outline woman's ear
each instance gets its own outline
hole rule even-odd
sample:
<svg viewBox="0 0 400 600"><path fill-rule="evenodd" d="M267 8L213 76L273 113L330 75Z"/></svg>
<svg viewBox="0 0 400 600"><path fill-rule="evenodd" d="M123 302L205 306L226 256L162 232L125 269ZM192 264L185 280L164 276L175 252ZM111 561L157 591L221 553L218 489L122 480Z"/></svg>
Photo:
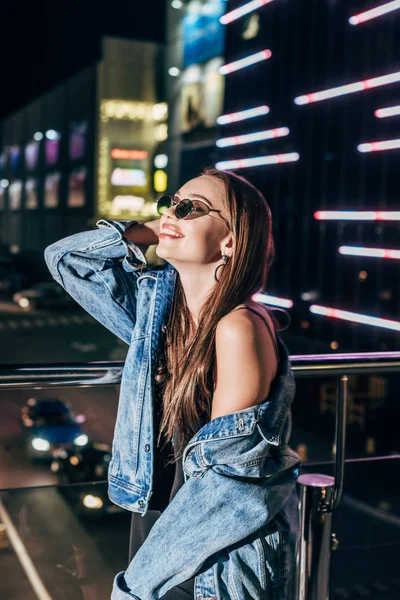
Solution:
<svg viewBox="0 0 400 600"><path fill-rule="evenodd" d="M234 247L233 234L230 232L224 239L221 243L221 253L228 256L230 259L232 256Z"/></svg>

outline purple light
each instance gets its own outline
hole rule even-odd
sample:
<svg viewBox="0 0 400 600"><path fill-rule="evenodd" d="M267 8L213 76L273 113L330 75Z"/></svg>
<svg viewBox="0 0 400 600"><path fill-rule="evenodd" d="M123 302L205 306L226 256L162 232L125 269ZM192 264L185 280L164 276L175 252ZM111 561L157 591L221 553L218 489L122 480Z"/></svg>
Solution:
<svg viewBox="0 0 400 600"><path fill-rule="evenodd" d="M219 116L217 119L217 123L221 125L229 124L235 122L267 114L270 112L270 108L266 104L261 106L252 108L237 112Z"/></svg>
<svg viewBox="0 0 400 600"><path fill-rule="evenodd" d="M400 139L395 139L391 140L388 140L376 142L372 142L360 144L357 146L357 150L362 153L367 153L371 152L387 150L398 149L400 148Z"/></svg>
<svg viewBox="0 0 400 600"><path fill-rule="evenodd" d="M314 213L314 218L318 220L343 220L366 221L385 220L393 221L400 220L400 211L345 211L318 211Z"/></svg>
<svg viewBox="0 0 400 600"><path fill-rule="evenodd" d="M350 17L348 22L352 25L358 25L372 19L376 18L400 8L400 0L395 0L393 1L366 11Z"/></svg>
<svg viewBox="0 0 400 600"><path fill-rule="evenodd" d="M238 8L229 12L224 15L219 19L222 24L227 24L249 13L254 11L263 6L272 2L274 0L253 0Z"/></svg>
<svg viewBox="0 0 400 600"><path fill-rule="evenodd" d="M344 255L358 256L378 258L387 258L400 260L400 250L384 249L363 247L351 246L342 246L338 248L340 253Z"/></svg>
<svg viewBox="0 0 400 600"><path fill-rule="evenodd" d="M270 49L266 49L239 60L223 65L219 69L219 73L225 75L249 66L256 63L269 59L273 55Z"/></svg>
<svg viewBox="0 0 400 600"><path fill-rule="evenodd" d="M310 305L310 312L327 317L339 319L383 328L400 331L400 322L357 313L316 305Z"/></svg>
<svg viewBox="0 0 400 600"><path fill-rule="evenodd" d="M303 105L323 100L373 88L400 81L400 72L396 72L386 75L368 79L357 82L336 87L321 91L299 96L294 99L295 104L299 105Z"/></svg>
<svg viewBox="0 0 400 600"><path fill-rule="evenodd" d="M252 299L257 302L287 308L291 308L293 305L293 301L289 299L282 298L260 293L252 295Z"/></svg>
<svg viewBox="0 0 400 600"><path fill-rule="evenodd" d="M215 144L219 147L226 147L249 143L263 140L276 138L286 136L290 133L289 128L285 127L280 127L282 128L278 128L267 130L242 135L218 139Z"/></svg>
<svg viewBox="0 0 400 600"><path fill-rule="evenodd" d="M374 113L377 118L384 118L393 116L400 115L400 105L396 105L396 106L378 109Z"/></svg>
<svg viewBox="0 0 400 600"><path fill-rule="evenodd" d="M262 156L244 159L231 160L227 161L222 161L215 164L216 168L221 170L247 168L246 167L258 166L291 162L299 160L299 155L296 151L291 153Z"/></svg>

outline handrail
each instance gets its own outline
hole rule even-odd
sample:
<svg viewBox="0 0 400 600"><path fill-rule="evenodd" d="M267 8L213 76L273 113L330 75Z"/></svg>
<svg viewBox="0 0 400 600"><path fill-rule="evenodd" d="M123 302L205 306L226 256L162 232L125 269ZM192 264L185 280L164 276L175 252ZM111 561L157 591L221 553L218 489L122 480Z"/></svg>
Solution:
<svg viewBox="0 0 400 600"><path fill-rule="evenodd" d="M94 361L96 362L77 363L27 364L22 366L14 364L0 366L0 389L16 389L20 388L39 389L48 387L67 386L84 386L114 384L120 383L124 366L124 361ZM293 371L296 377L321 377L360 374L369 372L380 373L391 373L400 372L400 352L366 353L296 355L290 356Z"/></svg>

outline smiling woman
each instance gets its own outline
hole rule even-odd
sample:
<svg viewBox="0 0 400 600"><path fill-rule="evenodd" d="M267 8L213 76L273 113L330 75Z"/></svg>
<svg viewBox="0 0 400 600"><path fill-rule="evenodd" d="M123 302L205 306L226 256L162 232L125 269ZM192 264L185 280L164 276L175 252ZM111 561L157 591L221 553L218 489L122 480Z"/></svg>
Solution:
<svg viewBox="0 0 400 600"><path fill-rule="evenodd" d="M54 278L93 316L131 346L124 366L108 479L110 500L132 512L129 566L115 577L111 600L187 599L252 600L286 600L293 580L299 524L297 484L300 458L288 445L291 428L291 404L296 390L287 350L276 330L276 322L267 308L251 300L254 294L265 290L274 252L270 209L263 195L245 179L229 172L207 169L171 197L161 197L159 204L161 218L149 223L99 220L98 230L76 234L49 246L44 255ZM166 263L148 270L145 256L146 246L157 242L156 253Z"/></svg>

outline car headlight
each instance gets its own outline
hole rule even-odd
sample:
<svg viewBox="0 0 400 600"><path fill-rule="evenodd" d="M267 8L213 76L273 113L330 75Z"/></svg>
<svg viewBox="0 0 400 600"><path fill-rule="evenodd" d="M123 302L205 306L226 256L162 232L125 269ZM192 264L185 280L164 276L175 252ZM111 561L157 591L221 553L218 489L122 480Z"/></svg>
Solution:
<svg viewBox="0 0 400 600"><path fill-rule="evenodd" d="M53 461L50 468L53 473L55 473L59 472L60 468L60 466L58 462L57 461Z"/></svg>
<svg viewBox="0 0 400 600"><path fill-rule="evenodd" d="M88 442L88 437L86 434L82 434L80 435L74 439L74 441L75 445L80 446L85 446Z"/></svg>
<svg viewBox="0 0 400 600"><path fill-rule="evenodd" d="M83 500L82 500L85 507L91 509L101 509L103 506L103 500L99 497L89 494L84 496Z"/></svg>
<svg viewBox="0 0 400 600"><path fill-rule="evenodd" d="M47 440L40 438L34 438L31 443L33 448L38 451L48 451L50 448L50 444Z"/></svg>

